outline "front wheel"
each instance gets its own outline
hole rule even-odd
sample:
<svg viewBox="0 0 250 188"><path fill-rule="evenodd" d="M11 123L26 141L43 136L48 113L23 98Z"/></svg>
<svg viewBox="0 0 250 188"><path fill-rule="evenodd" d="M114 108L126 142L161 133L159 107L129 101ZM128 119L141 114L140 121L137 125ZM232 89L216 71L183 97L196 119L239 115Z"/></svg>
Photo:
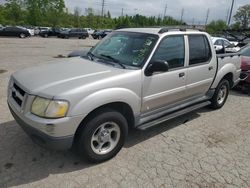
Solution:
<svg viewBox="0 0 250 188"><path fill-rule="evenodd" d="M80 133L80 137L78 142L78 146L77 150L80 155L89 161L94 162L102 162L107 160L113 157L120 151L123 146L127 136L128 131L128 127L127 122L124 116L120 113L116 111L109 109L103 109L102 112L96 113L92 116L93 118L88 121L83 127Z"/></svg>
<svg viewBox="0 0 250 188"><path fill-rule="evenodd" d="M228 97L230 85L229 86L229 81L224 79L218 84L218 85L216 89L215 88L215 92L211 100L211 107L214 109L218 109L222 107L225 103Z"/></svg>

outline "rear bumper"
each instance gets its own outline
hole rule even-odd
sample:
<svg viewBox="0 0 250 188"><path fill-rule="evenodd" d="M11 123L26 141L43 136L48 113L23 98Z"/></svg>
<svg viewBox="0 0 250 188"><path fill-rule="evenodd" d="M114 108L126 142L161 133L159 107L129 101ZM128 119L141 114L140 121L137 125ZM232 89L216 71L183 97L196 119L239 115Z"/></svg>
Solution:
<svg viewBox="0 0 250 188"><path fill-rule="evenodd" d="M55 137L48 135L34 128L30 125L25 122L12 110L10 106L9 107L9 108L14 118L21 127L30 137L34 142L41 146L49 149L58 150L66 150L71 148L72 146L74 137L73 136Z"/></svg>
<svg viewBox="0 0 250 188"><path fill-rule="evenodd" d="M250 71L246 72L242 72L246 75L247 75L247 78L243 81L242 82L249 84L250 84Z"/></svg>

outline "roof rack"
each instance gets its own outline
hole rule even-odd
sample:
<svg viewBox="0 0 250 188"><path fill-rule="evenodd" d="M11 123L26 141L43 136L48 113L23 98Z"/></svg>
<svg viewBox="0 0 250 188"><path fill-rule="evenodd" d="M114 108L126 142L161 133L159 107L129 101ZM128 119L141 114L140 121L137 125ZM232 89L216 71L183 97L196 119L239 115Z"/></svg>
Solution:
<svg viewBox="0 0 250 188"><path fill-rule="evenodd" d="M195 26L169 26L167 27L162 27L158 33L160 34L171 31L185 31L189 30L196 31L204 31L200 29L198 29L197 30Z"/></svg>

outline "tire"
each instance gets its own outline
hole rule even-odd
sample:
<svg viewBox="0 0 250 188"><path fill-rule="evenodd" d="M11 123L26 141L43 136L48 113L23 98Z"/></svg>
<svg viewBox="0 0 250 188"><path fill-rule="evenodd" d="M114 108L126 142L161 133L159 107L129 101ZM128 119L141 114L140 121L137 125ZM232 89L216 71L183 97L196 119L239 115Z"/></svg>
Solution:
<svg viewBox="0 0 250 188"><path fill-rule="evenodd" d="M23 33L22 33L18 36L21 38L26 38L26 35Z"/></svg>
<svg viewBox="0 0 250 188"><path fill-rule="evenodd" d="M47 38L48 38L48 34L45 34L44 37Z"/></svg>
<svg viewBox="0 0 250 188"><path fill-rule="evenodd" d="M90 162L99 163L108 160L112 158L120 151L123 146L127 136L128 130L128 125L126 120L124 116L118 112L111 109L101 109L103 110L94 114L87 123L83 125L82 129L80 129L79 139L77 145L77 151L80 155L82 157L86 160Z"/></svg>
<svg viewBox="0 0 250 188"><path fill-rule="evenodd" d="M211 103L210 107L214 109L219 109L224 106L225 103L228 97L230 87L229 82L228 80L223 79L218 85L212 98L210 101L211 101Z"/></svg>

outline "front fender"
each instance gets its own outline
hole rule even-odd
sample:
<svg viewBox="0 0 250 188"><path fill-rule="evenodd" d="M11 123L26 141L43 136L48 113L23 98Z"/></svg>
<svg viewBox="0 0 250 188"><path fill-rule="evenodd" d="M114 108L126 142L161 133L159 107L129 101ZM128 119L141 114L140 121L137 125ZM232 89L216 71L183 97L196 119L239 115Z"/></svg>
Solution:
<svg viewBox="0 0 250 188"><path fill-rule="evenodd" d="M84 98L72 108L70 114L68 114L74 116L81 115L85 115L85 116L97 108L106 104L112 103L115 102L123 102L129 105L133 111L133 112L135 116L139 114L140 113L141 103L141 98L135 93L130 90L123 88L107 88L109 89L104 89L93 93Z"/></svg>

